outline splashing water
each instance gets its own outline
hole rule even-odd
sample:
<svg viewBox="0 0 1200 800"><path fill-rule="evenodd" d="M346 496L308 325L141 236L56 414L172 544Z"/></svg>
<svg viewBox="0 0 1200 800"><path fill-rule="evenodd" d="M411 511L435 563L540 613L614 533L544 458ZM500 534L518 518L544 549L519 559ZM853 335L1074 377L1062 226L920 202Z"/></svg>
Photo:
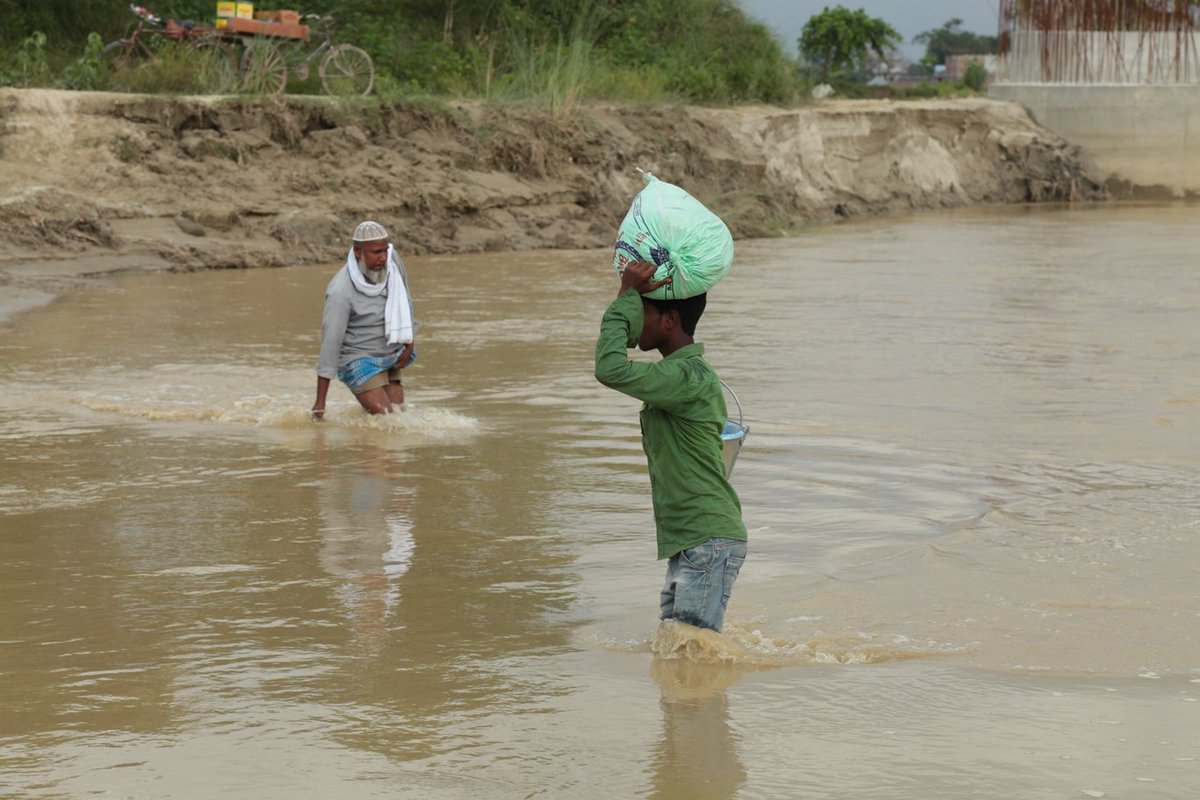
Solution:
<svg viewBox="0 0 1200 800"><path fill-rule="evenodd" d="M923 659L944 655L959 649L935 642L915 642L898 636L882 642L867 634L833 636L817 633L806 641L768 635L756 628L734 622L727 623L721 633L696 627L673 620L664 620L647 643L626 647L614 646L613 649L647 650L659 659L684 660L699 664L735 664L754 667L774 667L819 664L864 664Z"/></svg>
<svg viewBox="0 0 1200 800"><path fill-rule="evenodd" d="M224 424L275 427L296 427L313 425L309 410L296 398L267 395L258 395L235 401L232 405L182 404L171 406L92 397L75 398L72 402L91 411L160 422L211 422ZM322 423L326 426L430 435L476 431L479 427L477 420L448 409L419 407L409 402L401 412L384 415L369 415L356 405L339 406L328 410Z"/></svg>

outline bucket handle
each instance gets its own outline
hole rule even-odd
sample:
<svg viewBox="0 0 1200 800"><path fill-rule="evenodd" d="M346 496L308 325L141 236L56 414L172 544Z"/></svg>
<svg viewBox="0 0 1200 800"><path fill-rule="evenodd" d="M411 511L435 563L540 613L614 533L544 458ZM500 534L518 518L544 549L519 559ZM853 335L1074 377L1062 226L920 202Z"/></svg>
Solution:
<svg viewBox="0 0 1200 800"><path fill-rule="evenodd" d="M724 380L718 378L720 383L733 399L738 413L738 424L743 426L743 414L740 402L736 394Z"/></svg>

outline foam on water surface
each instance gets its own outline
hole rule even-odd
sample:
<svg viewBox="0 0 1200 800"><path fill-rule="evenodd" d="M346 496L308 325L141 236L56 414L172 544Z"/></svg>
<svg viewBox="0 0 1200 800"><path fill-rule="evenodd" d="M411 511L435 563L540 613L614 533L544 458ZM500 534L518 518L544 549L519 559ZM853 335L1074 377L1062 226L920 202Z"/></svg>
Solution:
<svg viewBox="0 0 1200 800"><path fill-rule="evenodd" d="M158 423L210 423L240 427L283 428L309 428L315 424L309 413L314 399L314 377L309 370L268 370L237 364L171 362L140 367L92 369L82 381L78 373L47 376L42 384L10 383L5 386L6 399L11 406L53 409L80 409L93 413L92 422L108 416ZM412 391L401 413L371 416L336 381L330 388L323 425L330 428L379 431L435 437L478 431L478 420L438 404L443 400L436 392L426 396Z"/></svg>
<svg viewBox="0 0 1200 800"><path fill-rule="evenodd" d="M672 620L661 621L650 638L620 638L593 630L582 635L586 644L607 650L621 652L649 652L657 659L686 661L694 664L733 665L750 668L762 668L811 665L846 665L882 663L941 657L961 649L953 645L931 641L918 642L899 637L879 637L864 633L856 635L829 635L817 633L808 637L766 634L756 626L743 622L727 622L720 633Z"/></svg>
<svg viewBox="0 0 1200 800"><path fill-rule="evenodd" d="M438 434L476 431L479 427L477 420L449 409L429 408L408 402L401 411L385 415L369 415L355 404L341 404L328 406L324 419L317 423L312 420L308 409L299 398L270 395L258 395L237 400L228 405L202 404L153 404L99 397L82 397L74 399L73 403L90 411L142 419L155 422L210 422L233 425L276 427L296 427L320 424L333 427L401 433Z"/></svg>

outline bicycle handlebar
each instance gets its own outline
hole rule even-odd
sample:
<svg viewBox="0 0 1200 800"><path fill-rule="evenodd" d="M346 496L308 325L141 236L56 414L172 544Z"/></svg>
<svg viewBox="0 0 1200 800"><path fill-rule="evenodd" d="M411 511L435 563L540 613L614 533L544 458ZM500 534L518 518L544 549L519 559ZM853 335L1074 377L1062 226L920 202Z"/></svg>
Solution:
<svg viewBox="0 0 1200 800"><path fill-rule="evenodd" d="M159 25L163 24L162 18L158 16L148 9L139 5L131 3L129 6L131 13L140 19L151 24Z"/></svg>

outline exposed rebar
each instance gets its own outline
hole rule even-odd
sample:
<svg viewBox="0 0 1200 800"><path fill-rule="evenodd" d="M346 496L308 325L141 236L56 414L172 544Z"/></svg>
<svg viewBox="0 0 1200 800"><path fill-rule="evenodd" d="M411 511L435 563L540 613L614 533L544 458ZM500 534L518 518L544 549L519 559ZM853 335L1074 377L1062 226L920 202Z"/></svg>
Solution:
<svg viewBox="0 0 1200 800"><path fill-rule="evenodd" d="M999 23L999 83L1150 84L1200 84L1200 0L1000 0Z"/></svg>

